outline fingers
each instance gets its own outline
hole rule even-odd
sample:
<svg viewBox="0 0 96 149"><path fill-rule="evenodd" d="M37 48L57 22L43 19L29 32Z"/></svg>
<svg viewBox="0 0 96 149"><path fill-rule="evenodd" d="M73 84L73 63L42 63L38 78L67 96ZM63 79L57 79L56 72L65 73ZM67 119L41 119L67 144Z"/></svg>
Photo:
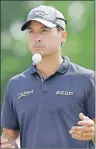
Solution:
<svg viewBox="0 0 96 149"><path fill-rule="evenodd" d="M80 140L90 140L91 139L90 135L89 137L87 136L82 136L72 135L72 138Z"/></svg>
<svg viewBox="0 0 96 149"><path fill-rule="evenodd" d="M85 132L85 133L81 131L77 131L71 130L69 132L72 136L72 138L80 140L89 140L93 138L94 134L94 132Z"/></svg>
<svg viewBox="0 0 96 149"><path fill-rule="evenodd" d="M1 145L3 143L7 143L8 141L9 140L1 137L0 140Z"/></svg>
<svg viewBox="0 0 96 149"><path fill-rule="evenodd" d="M15 148L15 146L13 146L10 144L1 144L1 148Z"/></svg>
<svg viewBox="0 0 96 149"><path fill-rule="evenodd" d="M3 148L7 148L5 149L10 148L15 148L15 146L9 143L8 139L1 137L0 139L1 143L0 141L0 147Z"/></svg>
<svg viewBox="0 0 96 149"><path fill-rule="evenodd" d="M70 129L76 131L89 132L94 132L94 127L81 126L74 126Z"/></svg>
<svg viewBox="0 0 96 149"><path fill-rule="evenodd" d="M79 116L79 118L82 120L78 122L78 125L85 125L89 127L94 126L94 122L88 117L86 116L82 113L80 113Z"/></svg>
<svg viewBox="0 0 96 149"><path fill-rule="evenodd" d="M89 120L85 120L81 121L78 122L78 125L84 125L90 127L94 126L94 122L90 119Z"/></svg>
<svg viewBox="0 0 96 149"><path fill-rule="evenodd" d="M83 120L89 120L89 118L82 113L80 113L79 116L80 119Z"/></svg>
<svg viewBox="0 0 96 149"><path fill-rule="evenodd" d="M92 137L94 133L95 132L86 132L78 131L70 130L69 133L73 135L84 136Z"/></svg>

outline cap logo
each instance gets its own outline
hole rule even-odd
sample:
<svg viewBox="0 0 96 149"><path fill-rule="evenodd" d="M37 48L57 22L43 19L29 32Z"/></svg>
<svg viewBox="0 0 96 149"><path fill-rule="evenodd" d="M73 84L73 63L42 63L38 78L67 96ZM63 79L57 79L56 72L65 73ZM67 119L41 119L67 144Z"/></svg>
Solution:
<svg viewBox="0 0 96 149"><path fill-rule="evenodd" d="M41 17L45 15L46 15L44 11L38 10L39 11L35 11L34 13L39 16Z"/></svg>
<svg viewBox="0 0 96 149"><path fill-rule="evenodd" d="M38 17L42 18L46 20L50 20L50 21L54 20L55 15L54 17L53 14L49 11L47 9L47 13L40 8L37 9L36 7L34 10L30 11L29 16L28 14L28 19L32 18L33 16L33 18Z"/></svg>

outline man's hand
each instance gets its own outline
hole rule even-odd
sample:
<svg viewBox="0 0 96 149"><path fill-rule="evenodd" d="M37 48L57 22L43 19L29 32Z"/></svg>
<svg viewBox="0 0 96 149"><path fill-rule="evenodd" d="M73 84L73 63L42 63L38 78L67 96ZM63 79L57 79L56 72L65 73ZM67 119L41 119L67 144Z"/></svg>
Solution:
<svg viewBox="0 0 96 149"><path fill-rule="evenodd" d="M18 147L15 143L14 141L13 143L11 139L11 141L8 139L1 136L0 148L8 148L6 149L11 148L17 148Z"/></svg>
<svg viewBox="0 0 96 149"><path fill-rule="evenodd" d="M5 128L3 128L3 130L2 134L0 138L0 148L7 148L5 149L10 148L18 148L18 146L16 142L16 138L17 139L19 135L19 131L11 129Z"/></svg>
<svg viewBox="0 0 96 149"><path fill-rule="evenodd" d="M80 113L79 116L81 120L81 121L78 122L78 125L80 126L73 126L69 132L72 136L74 139L83 140L93 140L94 142L95 128L94 129L95 125L94 121L90 119L90 118L83 115L83 113Z"/></svg>

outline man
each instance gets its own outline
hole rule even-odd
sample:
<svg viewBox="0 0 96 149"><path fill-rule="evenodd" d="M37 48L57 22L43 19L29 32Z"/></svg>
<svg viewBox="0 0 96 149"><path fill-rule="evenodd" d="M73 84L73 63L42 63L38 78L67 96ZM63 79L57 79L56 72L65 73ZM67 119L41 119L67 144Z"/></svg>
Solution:
<svg viewBox="0 0 96 149"><path fill-rule="evenodd" d="M39 53L42 57L42 61L35 65L32 64L28 69L20 74L15 76L9 80L6 90L5 97L2 109L2 123L3 131L1 139L1 148L7 148L16 147L15 141L20 133L20 142L21 148L85 148L93 146L94 136L94 127L95 111L95 107L94 86L93 71L86 69L71 62L68 57L61 57L61 47L67 37L67 33L65 29L66 25L66 21L63 15L59 11L54 8L49 6L44 6L42 5L31 10L28 15L27 20L21 29L22 31L27 29L28 33L28 38L29 48L32 54ZM9 143L14 141L14 144Z"/></svg>

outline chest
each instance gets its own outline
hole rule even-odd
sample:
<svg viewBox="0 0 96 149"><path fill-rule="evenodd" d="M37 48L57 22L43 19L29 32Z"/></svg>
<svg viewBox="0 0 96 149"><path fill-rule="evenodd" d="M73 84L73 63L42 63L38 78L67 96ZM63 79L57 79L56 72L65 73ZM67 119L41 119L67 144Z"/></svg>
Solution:
<svg viewBox="0 0 96 149"><path fill-rule="evenodd" d="M31 116L32 117L36 117L36 116L40 109L41 114L42 113L54 113L58 111L61 111L67 113L72 113L76 115L80 114L79 113L84 111L85 93L85 88L83 84L84 83L77 80L64 78L59 78L54 81L53 80L48 82L48 81L43 82L39 80L40 81L34 82L27 82L22 86L24 87L20 87L20 84L17 90L13 93L14 103L13 103L15 111L16 111L18 118L25 117L29 117L30 114Z"/></svg>

